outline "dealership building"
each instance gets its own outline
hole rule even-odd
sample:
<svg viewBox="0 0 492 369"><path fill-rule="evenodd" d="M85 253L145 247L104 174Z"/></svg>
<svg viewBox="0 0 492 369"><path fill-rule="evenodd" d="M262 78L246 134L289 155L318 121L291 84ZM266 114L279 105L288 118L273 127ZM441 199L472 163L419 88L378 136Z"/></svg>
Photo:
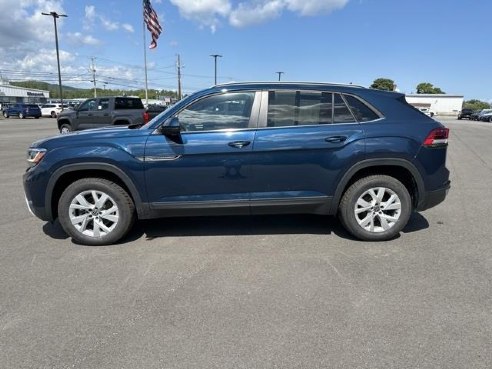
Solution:
<svg viewBox="0 0 492 369"><path fill-rule="evenodd" d="M417 108L427 108L436 115L450 115L448 116L457 115L461 111L464 99L464 96L459 95L437 94L410 94L406 96L407 102Z"/></svg>
<svg viewBox="0 0 492 369"><path fill-rule="evenodd" d="M4 81L0 80L0 105L16 103L34 103L38 104L42 103L46 103L49 98L49 91L36 89L13 86Z"/></svg>

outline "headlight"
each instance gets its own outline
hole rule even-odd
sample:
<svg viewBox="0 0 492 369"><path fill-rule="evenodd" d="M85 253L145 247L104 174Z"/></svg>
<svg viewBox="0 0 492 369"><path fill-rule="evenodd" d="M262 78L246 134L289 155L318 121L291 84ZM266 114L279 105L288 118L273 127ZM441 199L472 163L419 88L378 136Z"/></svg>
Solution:
<svg viewBox="0 0 492 369"><path fill-rule="evenodd" d="M36 148L29 148L27 154L27 159L29 167L33 167L35 166L42 160L46 153L46 149Z"/></svg>

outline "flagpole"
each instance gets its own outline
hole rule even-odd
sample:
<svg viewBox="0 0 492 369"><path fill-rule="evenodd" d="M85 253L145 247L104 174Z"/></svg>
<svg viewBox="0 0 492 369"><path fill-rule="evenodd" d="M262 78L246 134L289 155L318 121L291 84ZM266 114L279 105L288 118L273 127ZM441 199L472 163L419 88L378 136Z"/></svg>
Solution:
<svg viewBox="0 0 492 369"><path fill-rule="evenodd" d="M144 57L144 61L145 81L145 94L146 106L148 106L148 88L147 69L147 63L146 44L146 38L145 34L146 32L146 28L145 19L143 19L143 41ZM144 3L142 0L142 5L143 5L142 10L142 14L143 16L145 11L144 7Z"/></svg>

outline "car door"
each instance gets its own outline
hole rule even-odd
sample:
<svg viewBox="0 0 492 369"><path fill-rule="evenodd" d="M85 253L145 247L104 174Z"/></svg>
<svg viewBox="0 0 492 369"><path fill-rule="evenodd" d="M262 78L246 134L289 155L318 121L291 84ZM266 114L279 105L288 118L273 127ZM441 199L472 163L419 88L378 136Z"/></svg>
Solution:
<svg viewBox="0 0 492 369"><path fill-rule="evenodd" d="M98 98L95 110L92 113L92 120L93 128L103 127L112 124L109 109L109 98Z"/></svg>
<svg viewBox="0 0 492 369"><path fill-rule="evenodd" d="M173 215L180 211L197 215L210 212L220 212L249 213L250 161L255 132L257 126L259 97L253 90L244 92L228 92L210 95L193 102L166 121L165 126L179 122L181 132L176 136L166 136L157 130L148 139L145 152L145 176L148 199L153 209L168 210L172 209Z"/></svg>
<svg viewBox="0 0 492 369"><path fill-rule="evenodd" d="M326 213L342 171L352 163L362 159L364 155L364 131L347 107L341 95L337 93L312 91L277 90L263 93L263 100L258 129L253 147L254 159L252 165L252 176L251 201L253 213L273 212L276 206L279 212L300 211Z"/></svg>
<svg viewBox="0 0 492 369"><path fill-rule="evenodd" d="M95 120L94 114L97 110L97 99L89 99L83 102L77 111L77 129L81 130L84 129L93 128L97 127Z"/></svg>

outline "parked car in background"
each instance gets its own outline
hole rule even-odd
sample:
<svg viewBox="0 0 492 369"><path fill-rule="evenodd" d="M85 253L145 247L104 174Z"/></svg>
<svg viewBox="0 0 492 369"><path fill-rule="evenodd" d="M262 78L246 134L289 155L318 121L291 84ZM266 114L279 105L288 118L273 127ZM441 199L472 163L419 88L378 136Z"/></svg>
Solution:
<svg viewBox="0 0 492 369"><path fill-rule="evenodd" d="M464 108L466 109L462 109L458 115L458 120L464 119L468 119L471 120L471 117L474 111L471 109Z"/></svg>
<svg viewBox="0 0 492 369"><path fill-rule="evenodd" d="M481 121L483 120L483 116L488 114L492 112L492 109L482 109L477 115L475 120L477 121Z"/></svg>
<svg viewBox="0 0 492 369"><path fill-rule="evenodd" d="M414 210L421 211L435 206L444 200L450 187L449 172L445 165L449 130L439 122L424 115L407 103L403 94L348 85L317 83L239 83L219 85L188 96L140 128L136 125L93 130L49 138L33 143L28 150L29 167L23 178L27 203L31 211L45 222L58 218L65 232L76 242L91 245L114 244L127 233L136 219L182 216L284 214L288 213L338 215L344 227L356 238L369 241L394 239L405 226Z"/></svg>
<svg viewBox="0 0 492 369"><path fill-rule="evenodd" d="M420 111L428 116L432 117L436 114L428 108L419 108Z"/></svg>
<svg viewBox="0 0 492 369"><path fill-rule="evenodd" d="M141 125L146 123L145 110L142 102L140 98L130 97L120 97L103 97L88 99L81 103L77 108L65 110L58 115L57 119L57 123L59 131L64 134L73 131L95 128L114 125L117 126L139 124Z"/></svg>
<svg viewBox="0 0 492 369"><path fill-rule="evenodd" d="M486 112L482 114L479 115L479 120L482 121L487 122L491 122L492 124L492 111L488 112Z"/></svg>
<svg viewBox="0 0 492 369"><path fill-rule="evenodd" d="M162 105L154 104L150 104L146 109L146 113L147 115L145 119L147 121L149 121L161 113L166 110L166 106Z"/></svg>
<svg viewBox="0 0 492 369"><path fill-rule="evenodd" d="M37 119L41 117L41 111L38 105L32 104L17 103L8 106L3 112L3 116L6 118L13 117L18 117L22 119L29 117L32 117Z"/></svg>
<svg viewBox="0 0 492 369"><path fill-rule="evenodd" d="M41 110L42 116L48 116L53 118L57 117L59 113L61 113L63 109L68 109L68 105L63 104L63 108L61 104L57 104L53 103L54 104L44 104L41 106Z"/></svg>

